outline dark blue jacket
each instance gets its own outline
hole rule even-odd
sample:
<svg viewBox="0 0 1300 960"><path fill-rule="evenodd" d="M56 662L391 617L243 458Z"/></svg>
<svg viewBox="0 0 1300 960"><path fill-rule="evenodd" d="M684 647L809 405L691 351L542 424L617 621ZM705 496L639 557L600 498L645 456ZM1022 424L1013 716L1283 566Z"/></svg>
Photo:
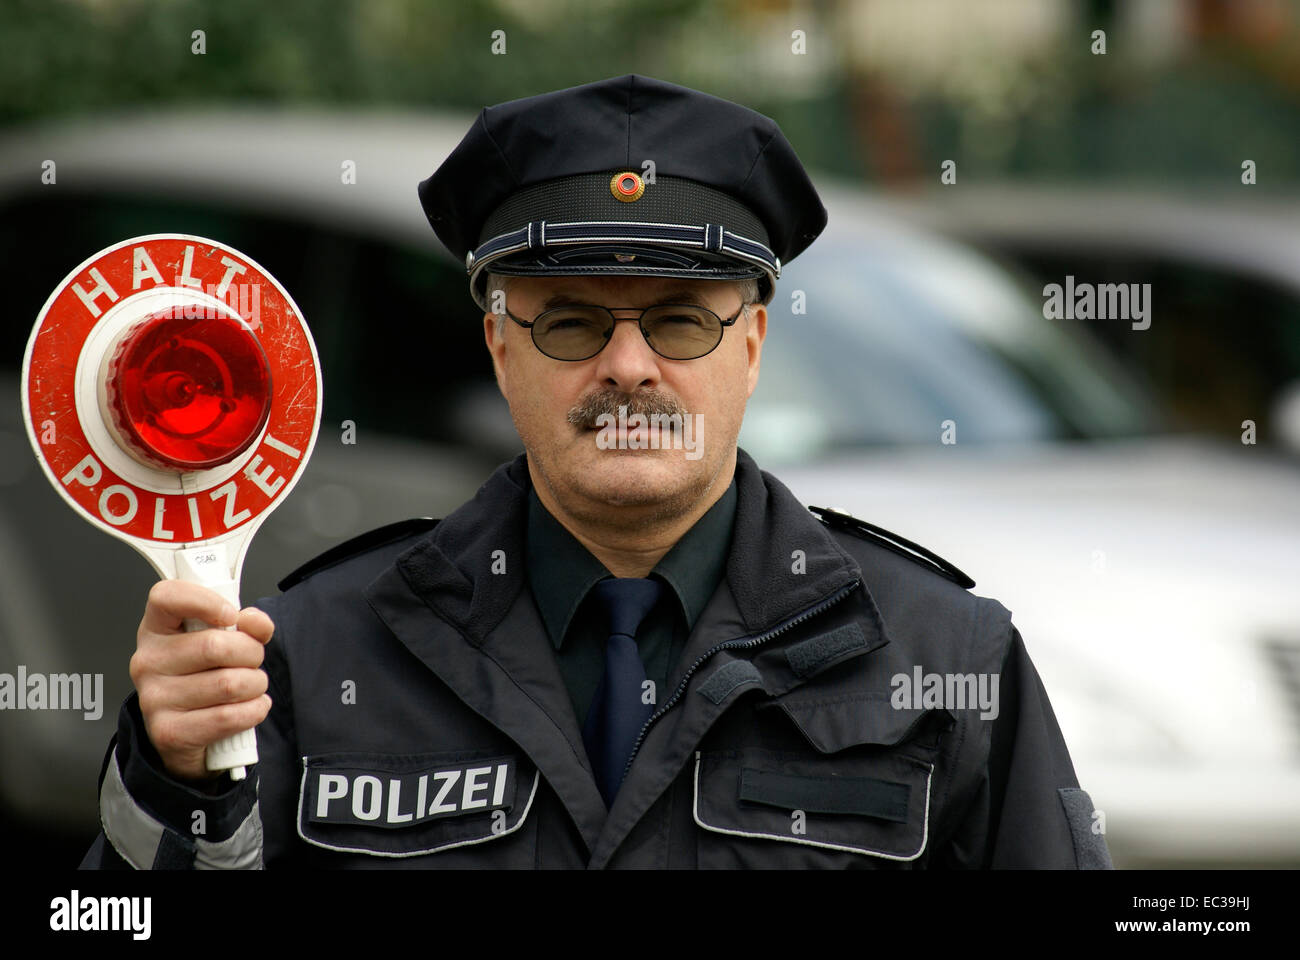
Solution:
<svg viewBox="0 0 1300 960"><path fill-rule="evenodd" d="M817 517L739 450L735 528L726 574L695 627L608 812L593 780L578 723L522 569L529 474L523 455L498 469L473 499L442 521L386 528L334 550L282 584L282 595L259 602L277 625L265 659L274 707L257 731L260 760L246 779L213 796L171 780L146 739L134 695L126 703L101 776L102 832L83 867L856 867L861 868L1110 867L1110 860L1041 683L1005 607L970 593L961 572L832 512ZM997 692L995 707L977 704L977 690Z"/></svg>

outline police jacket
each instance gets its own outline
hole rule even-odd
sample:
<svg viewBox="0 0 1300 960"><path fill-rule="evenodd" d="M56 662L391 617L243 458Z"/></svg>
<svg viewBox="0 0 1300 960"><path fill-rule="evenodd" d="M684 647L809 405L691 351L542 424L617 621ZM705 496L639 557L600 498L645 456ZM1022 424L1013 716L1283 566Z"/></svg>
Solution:
<svg viewBox="0 0 1300 960"><path fill-rule="evenodd" d="M524 455L497 469L473 499L443 520L385 528L330 552L281 584L282 594L259 603L277 625L264 660L274 707L256 731L260 763L213 795L167 777L146 737L134 694L125 704L100 779L101 832L83 867L335 867L849 868L1110 867L1110 860L1041 683L1006 607L968 592L969 579L931 554L913 552L840 513L816 516L741 450L737 454L735 528L725 576L694 626L655 713L643 729L612 807L607 810L594 781L575 714L522 569L529 474ZM997 690L996 704L977 704L976 689Z"/></svg>

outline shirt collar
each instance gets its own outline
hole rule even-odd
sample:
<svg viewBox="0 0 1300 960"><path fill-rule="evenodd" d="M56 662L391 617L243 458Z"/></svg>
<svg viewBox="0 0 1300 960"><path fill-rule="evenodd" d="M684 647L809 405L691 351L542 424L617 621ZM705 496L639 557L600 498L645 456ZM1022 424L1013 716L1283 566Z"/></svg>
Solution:
<svg viewBox="0 0 1300 960"><path fill-rule="evenodd" d="M560 648L576 611L593 585L612 575L542 504L531 487L528 495L527 578L540 613L555 648ZM727 490L661 559L651 572L670 585L685 616L688 630L692 627L724 575L738 501L734 477Z"/></svg>

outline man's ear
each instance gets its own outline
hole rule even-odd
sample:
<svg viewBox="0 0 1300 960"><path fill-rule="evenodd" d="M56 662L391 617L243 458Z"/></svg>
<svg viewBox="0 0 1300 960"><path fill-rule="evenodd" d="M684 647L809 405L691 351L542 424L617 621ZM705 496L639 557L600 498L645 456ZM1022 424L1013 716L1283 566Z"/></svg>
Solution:
<svg viewBox="0 0 1300 960"><path fill-rule="evenodd" d="M484 315L484 329L486 346L491 356L495 375L500 392L508 400L504 384L504 369L506 346L506 332L503 327L498 333L498 319L496 314L487 311Z"/></svg>
<svg viewBox="0 0 1300 960"><path fill-rule="evenodd" d="M767 316L766 307L758 303L750 305L746 311L748 318L745 334L748 363L748 395L751 396L758 383L762 346L766 336Z"/></svg>

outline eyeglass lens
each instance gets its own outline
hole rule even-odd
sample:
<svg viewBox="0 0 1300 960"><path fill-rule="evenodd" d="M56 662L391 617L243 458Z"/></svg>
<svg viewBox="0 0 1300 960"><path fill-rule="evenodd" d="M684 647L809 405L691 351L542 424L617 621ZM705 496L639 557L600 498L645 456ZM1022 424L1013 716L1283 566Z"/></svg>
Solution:
<svg viewBox="0 0 1300 960"><path fill-rule="evenodd" d="M603 307L585 306L566 306L547 311L538 317L533 326L533 340L542 352L554 358L571 360L586 359L598 353L612 335L615 323L614 315ZM721 339L722 325L720 319L708 309L687 305L661 305L646 310L640 322L650 346L659 354L669 359L695 359L712 351Z"/></svg>

